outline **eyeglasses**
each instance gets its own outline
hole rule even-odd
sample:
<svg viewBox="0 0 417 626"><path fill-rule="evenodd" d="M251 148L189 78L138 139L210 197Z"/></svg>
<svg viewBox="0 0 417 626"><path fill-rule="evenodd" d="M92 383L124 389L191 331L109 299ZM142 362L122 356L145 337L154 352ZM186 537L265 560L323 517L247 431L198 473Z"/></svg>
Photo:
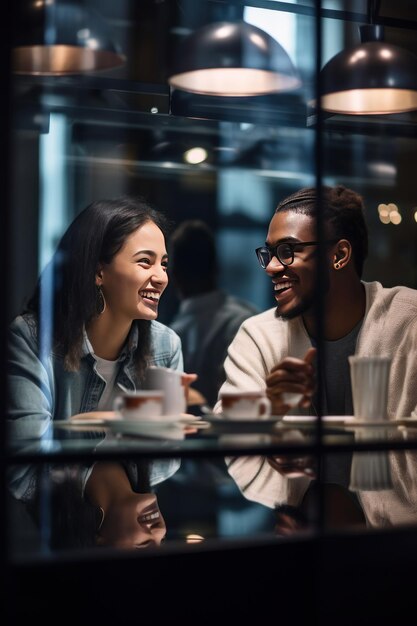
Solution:
<svg viewBox="0 0 417 626"><path fill-rule="evenodd" d="M297 248L314 245L318 245L319 241L312 241L310 242L287 242L278 244L274 246L266 246L260 247L255 250L258 260L262 268L265 269L269 264L274 255L282 265L286 266L291 265L294 261L294 252ZM323 243L334 243L339 240L329 240Z"/></svg>

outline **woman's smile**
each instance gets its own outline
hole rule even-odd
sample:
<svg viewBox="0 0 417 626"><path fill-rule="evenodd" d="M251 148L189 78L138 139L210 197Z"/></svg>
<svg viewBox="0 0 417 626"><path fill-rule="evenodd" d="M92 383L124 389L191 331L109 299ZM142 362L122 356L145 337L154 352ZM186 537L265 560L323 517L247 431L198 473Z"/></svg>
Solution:
<svg viewBox="0 0 417 626"><path fill-rule="evenodd" d="M109 315L131 321L138 319L152 320L157 318L160 298L168 283L167 267L168 261L164 236L162 232L154 222L147 222L128 237L119 252L115 255L110 263L103 266L101 271L102 279L102 288L106 301Z"/></svg>
<svg viewBox="0 0 417 626"><path fill-rule="evenodd" d="M148 290L141 290L139 293L140 298L142 299L143 303L150 307L157 312L158 308L159 300L160 300L161 292L159 291L147 289Z"/></svg>

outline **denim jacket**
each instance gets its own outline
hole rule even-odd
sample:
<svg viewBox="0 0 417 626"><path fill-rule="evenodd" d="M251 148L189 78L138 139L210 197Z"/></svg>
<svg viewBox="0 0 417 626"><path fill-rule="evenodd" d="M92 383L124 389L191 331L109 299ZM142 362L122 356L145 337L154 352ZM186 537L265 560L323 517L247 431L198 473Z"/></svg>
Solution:
<svg viewBox="0 0 417 626"><path fill-rule="evenodd" d="M26 446L29 440L42 441L42 450L50 436L52 420L65 420L76 414L95 410L106 383L96 371L96 362L89 341L84 333L83 351L79 371L69 372L64 369L63 358L51 346L49 332L40 332L34 315L26 314L16 318L10 326L8 341L8 436L12 446ZM180 339L176 333L159 322L151 320L151 355L148 365L156 365L183 371L183 359ZM136 379L133 357L139 338L138 326L134 323L119 359L121 365L115 384L122 389L134 390L140 388L140 382ZM27 499L34 486L27 475L28 468L15 466L9 485L15 497ZM172 475L180 466L177 459L154 462L151 471L151 485L156 484Z"/></svg>

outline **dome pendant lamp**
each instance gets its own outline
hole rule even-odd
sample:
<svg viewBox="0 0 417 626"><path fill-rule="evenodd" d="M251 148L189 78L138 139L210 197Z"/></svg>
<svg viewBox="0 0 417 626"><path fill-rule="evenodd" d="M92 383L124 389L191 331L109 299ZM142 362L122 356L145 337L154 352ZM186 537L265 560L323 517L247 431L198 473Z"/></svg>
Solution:
<svg viewBox="0 0 417 626"><path fill-rule="evenodd" d="M102 16L78 3L67 0L18 0L15 12L15 39L12 50L12 69L14 73L30 75L71 75L113 68L125 64L125 58L111 40L110 30Z"/></svg>
<svg viewBox="0 0 417 626"><path fill-rule="evenodd" d="M301 86L301 81L287 53L277 41L263 30L243 21L236 22L215 22L199 28L181 42L175 62L168 80L171 87L192 93L213 96L253 96L295 90Z"/></svg>
<svg viewBox="0 0 417 626"><path fill-rule="evenodd" d="M406 50L384 41L384 34L382 26L371 23L360 27L361 45L342 51L330 60L321 71L321 109L332 113L354 115L380 115L407 112L417 108L417 56Z"/></svg>

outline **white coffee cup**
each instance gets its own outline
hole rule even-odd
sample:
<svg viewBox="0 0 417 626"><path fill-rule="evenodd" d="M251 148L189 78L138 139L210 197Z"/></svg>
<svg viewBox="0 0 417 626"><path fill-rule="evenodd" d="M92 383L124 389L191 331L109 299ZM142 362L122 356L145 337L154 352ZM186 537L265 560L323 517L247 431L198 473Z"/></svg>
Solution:
<svg viewBox="0 0 417 626"><path fill-rule="evenodd" d="M350 370L354 415L358 420L367 421L378 421L387 419L388 388L391 363L391 357L375 356L371 357L354 355L349 357Z"/></svg>
<svg viewBox="0 0 417 626"><path fill-rule="evenodd" d="M124 419L131 420L146 420L161 416L164 408L164 392L159 390L139 390L137 391L129 391L123 392L115 398L113 406L114 410Z"/></svg>
<svg viewBox="0 0 417 626"><path fill-rule="evenodd" d="M164 367L150 366L145 372L144 388L150 390L160 390L164 392L164 402L163 415L178 415L186 411L186 401L185 388L182 379L182 373L176 370Z"/></svg>
<svg viewBox="0 0 417 626"><path fill-rule="evenodd" d="M219 395L222 403L222 412L223 416L233 419L246 419L269 418L271 410L271 404L269 400L262 391L251 391L234 390L230 391L224 391Z"/></svg>

